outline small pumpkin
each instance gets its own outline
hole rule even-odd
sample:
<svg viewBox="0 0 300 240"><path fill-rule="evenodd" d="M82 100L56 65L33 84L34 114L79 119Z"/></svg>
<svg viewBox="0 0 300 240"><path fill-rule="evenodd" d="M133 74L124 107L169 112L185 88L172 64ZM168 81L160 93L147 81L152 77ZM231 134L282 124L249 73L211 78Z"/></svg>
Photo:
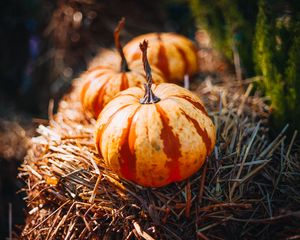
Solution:
<svg viewBox="0 0 300 240"><path fill-rule="evenodd" d="M121 68L116 62L113 66L110 61L106 64L95 66L87 70L81 77L83 79L83 83L81 87L81 100L84 110L96 118L107 103L119 92L128 88L128 87L139 86L146 82L145 74L143 70L143 64L139 61L134 61L128 64L124 55L120 41L119 34L125 23L124 17L119 23L114 33L115 45L119 53L121 61L120 62ZM156 68L153 72L153 79L157 84L164 81L162 72Z"/></svg>
<svg viewBox="0 0 300 240"><path fill-rule="evenodd" d="M169 83L164 83L157 85L152 85L152 79L151 70L147 58L147 41L139 46L143 52L143 57L144 67L148 81L144 88L134 87L121 92L105 107L99 116L95 130L95 144L98 151L102 156L107 166L122 178L129 180L143 186L152 187L158 187L182 180L197 172L213 149L216 139L216 134L214 125L212 121L209 117L200 99L189 91L179 86Z"/></svg>
<svg viewBox="0 0 300 240"><path fill-rule="evenodd" d="M139 44L143 39L147 39L149 43L148 57L150 65L155 66L161 70L164 74L166 78L169 82L177 82L182 81L186 74L190 76L198 72L198 62L197 49L194 43L187 38L181 35L174 33L148 33L137 37L128 42L124 47L124 53L129 62L136 60L141 58L141 53L139 48Z"/></svg>
<svg viewBox="0 0 300 240"><path fill-rule="evenodd" d="M89 62L88 66L88 70L89 69L99 66L109 66L113 68L119 67L121 63L121 59L120 55L116 49L108 49L104 48L99 51L99 53Z"/></svg>

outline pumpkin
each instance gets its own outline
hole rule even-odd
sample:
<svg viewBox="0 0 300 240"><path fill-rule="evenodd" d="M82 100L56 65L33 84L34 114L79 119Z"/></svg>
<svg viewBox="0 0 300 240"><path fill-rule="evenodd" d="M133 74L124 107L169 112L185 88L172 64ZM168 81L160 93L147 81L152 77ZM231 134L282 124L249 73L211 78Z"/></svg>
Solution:
<svg viewBox="0 0 300 240"><path fill-rule="evenodd" d="M198 72L198 64L197 49L193 42L181 35L173 33L149 33L147 34L141 35L133 39L124 46L124 53L129 62L136 60L141 58L141 53L139 49L139 44L143 39L147 39L149 42L148 58L151 65L159 68L164 74L166 78L169 82L178 82L183 80L185 74L190 76Z"/></svg>
<svg viewBox="0 0 300 240"><path fill-rule="evenodd" d="M211 152L215 144L216 138L215 128L205 109L203 104L199 98L189 91L175 84L169 83L164 83L157 85L152 84L152 80L151 69L147 60L147 42L144 41L140 47L143 52L144 67L148 81L144 88L134 87L121 92L103 109L97 121L95 131L95 145L98 151L102 156L107 166L122 178L147 187L158 187L166 185L172 182L180 181L187 178L199 170L206 158Z"/></svg>
<svg viewBox="0 0 300 240"><path fill-rule="evenodd" d="M118 52L114 49L108 49L104 48L99 51L99 53L89 62L88 66L88 70L89 69L99 66L109 66L113 68L117 67L115 66L120 66L121 60L121 58ZM136 62L138 62L137 60Z"/></svg>
<svg viewBox="0 0 300 240"><path fill-rule="evenodd" d="M116 29L114 33L115 44L120 56L120 65L116 63L112 66L111 62L99 66L95 66L87 70L81 77L83 79L83 83L81 87L81 100L83 108L85 112L96 118L107 103L119 92L128 88L128 87L139 86L146 82L145 74L143 70L143 64L139 61L134 61L128 64L124 55L120 41L119 35L120 31L124 25L126 19L122 19ZM153 72L153 80L157 83L164 81L162 72L156 68Z"/></svg>

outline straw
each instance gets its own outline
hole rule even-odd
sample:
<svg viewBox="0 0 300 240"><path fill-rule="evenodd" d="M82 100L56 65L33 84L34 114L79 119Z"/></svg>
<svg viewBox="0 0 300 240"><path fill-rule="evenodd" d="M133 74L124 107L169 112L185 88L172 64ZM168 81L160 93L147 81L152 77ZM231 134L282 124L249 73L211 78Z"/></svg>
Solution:
<svg viewBox="0 0 300 240"><path fill-rule="evenodd" d="M38 129L39 136L34 139L18 175L27 184L24 188L29 213L22 235L22 239L183 239L222 239L235 237L249 239L269 239L293 237L299 235L299 212L300 194L300 163L297 158L295 141L296 133L290 142L286 144L285 129L273 140L268 138L268 107L257 94L249 95L251 87L229 83L220 85L207 80L192 90L203 99L217 128L218 141L213 152L199 172L186 180L156 189L144 188L121 179L108 169L94 148L93 135L95 120L90 120L84 115L79 99L80 80L75 80L73 91L60 102L58 112L51 119L49 125L41 125Z"/></svg>

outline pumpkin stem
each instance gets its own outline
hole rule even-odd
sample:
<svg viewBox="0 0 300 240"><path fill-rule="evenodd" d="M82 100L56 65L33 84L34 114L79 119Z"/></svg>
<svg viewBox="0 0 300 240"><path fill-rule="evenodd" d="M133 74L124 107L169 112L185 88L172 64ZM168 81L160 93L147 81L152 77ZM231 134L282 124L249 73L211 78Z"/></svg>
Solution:
<svg viewBox="0 0 300 240"><path fill-rule="evenodd" d="M121 57L121 72L126 72L130 71L127 61L124 54L123 49L120 42L120 33L124 26L125 22L125 18L123 17L119 22L117 26L114 31L114 38L115 46L119 53Z"/></svg>
<svg viewBox="0 0 300 240"><path fill-rule="evenodd" d="M154 95L154 94L151 88L153 80L152 79L151 67L150 66L147 57L147 53L148 43L145 39L142 44L141 42L140 44L140 48L142 52L142 58L144 69L144 70L146 74L147 83L144 84L145 88L145 94L144 96L140 101L141 104L151 104L160 101L160 100L161 99Z"/></svg>

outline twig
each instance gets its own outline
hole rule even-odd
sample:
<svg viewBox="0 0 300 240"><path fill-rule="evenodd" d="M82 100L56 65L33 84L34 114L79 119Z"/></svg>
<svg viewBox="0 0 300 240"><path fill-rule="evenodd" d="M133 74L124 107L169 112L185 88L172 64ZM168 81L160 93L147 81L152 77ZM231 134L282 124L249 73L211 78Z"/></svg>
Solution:
<svg viewBox="0 0 300 240"><path fill-rule="evenodd" d="M186 200L185 213L185 217L189 218L190 217L191 201L191 191L190 180L187 180L187 183L185 189Z"/></svg>
<svg viewBox="0 0 300 240"><path fill-rule="evenodd" d="M148 234L142 230L139 224L135 221L133 223L134 227L138 234L140 236L146 240L154 240L154 238L153 238Z"/></svg>
<svg viewBox="0 0 300 240"><path fill-rule="evenodd" d="M206 158L204 165L204 166L201 177L200 189L198 199L200 205L202 202L204 192L204 188L205 180L207 169L207 160Z"/></svg>
<svg viewBox="0 0 300 240"><path fill-rule="evenodd" d="M190 83L189 76L190 75L186 74L184 76L184 88L188 90L190 89Z"/></svg>
<svg viewBox="0 0 300 240"><path fill-rule="evenodd" d="M52 213L45 218L38 224L34 227L28 232L23 233L23 236L29 235L30 234L36 229L40 226L46 221L50 218L61 209L71 201L69 200L64 203Z"/></svg>
<svg viewBox="0 0 300 240"><path fill-rule="evenodd" d="M89 200L90 203L93 203L96 195L97 194L97 190L100 182L101 180L101 176L99 175L95 184L93 191Z"/></svg>
<svg viewBox="0 0 300 240"><path fill-rule="evenodd" d="M9 227L9 239L12 240L12 203L9 203L8 219Z"/></svg>
<svg viewBox="0 0 300 240"><path fill-rule="evenodd" d="M248 203L217 203L219 204L215 204L204 207L199 209L200 213L201 211L206 212L212 210L210 209L221 208L243 208L247 209L252 207L252 205Z"/></svg>
<svg viewBox="0 0 300 240"><path fill-rule="evenodd" d="M259 122L254 130L249 142L247 146L246 151L242 160L241 163L239 170L237 174L236 178L239 179L243 169L244 165L245 162L250 150L252 146L252 144L258 132L260 126L260 122ZM231 201L232 200L232 196L238 184L238 182L234 182L232 187L229 193L229 197Z"/></svg>

